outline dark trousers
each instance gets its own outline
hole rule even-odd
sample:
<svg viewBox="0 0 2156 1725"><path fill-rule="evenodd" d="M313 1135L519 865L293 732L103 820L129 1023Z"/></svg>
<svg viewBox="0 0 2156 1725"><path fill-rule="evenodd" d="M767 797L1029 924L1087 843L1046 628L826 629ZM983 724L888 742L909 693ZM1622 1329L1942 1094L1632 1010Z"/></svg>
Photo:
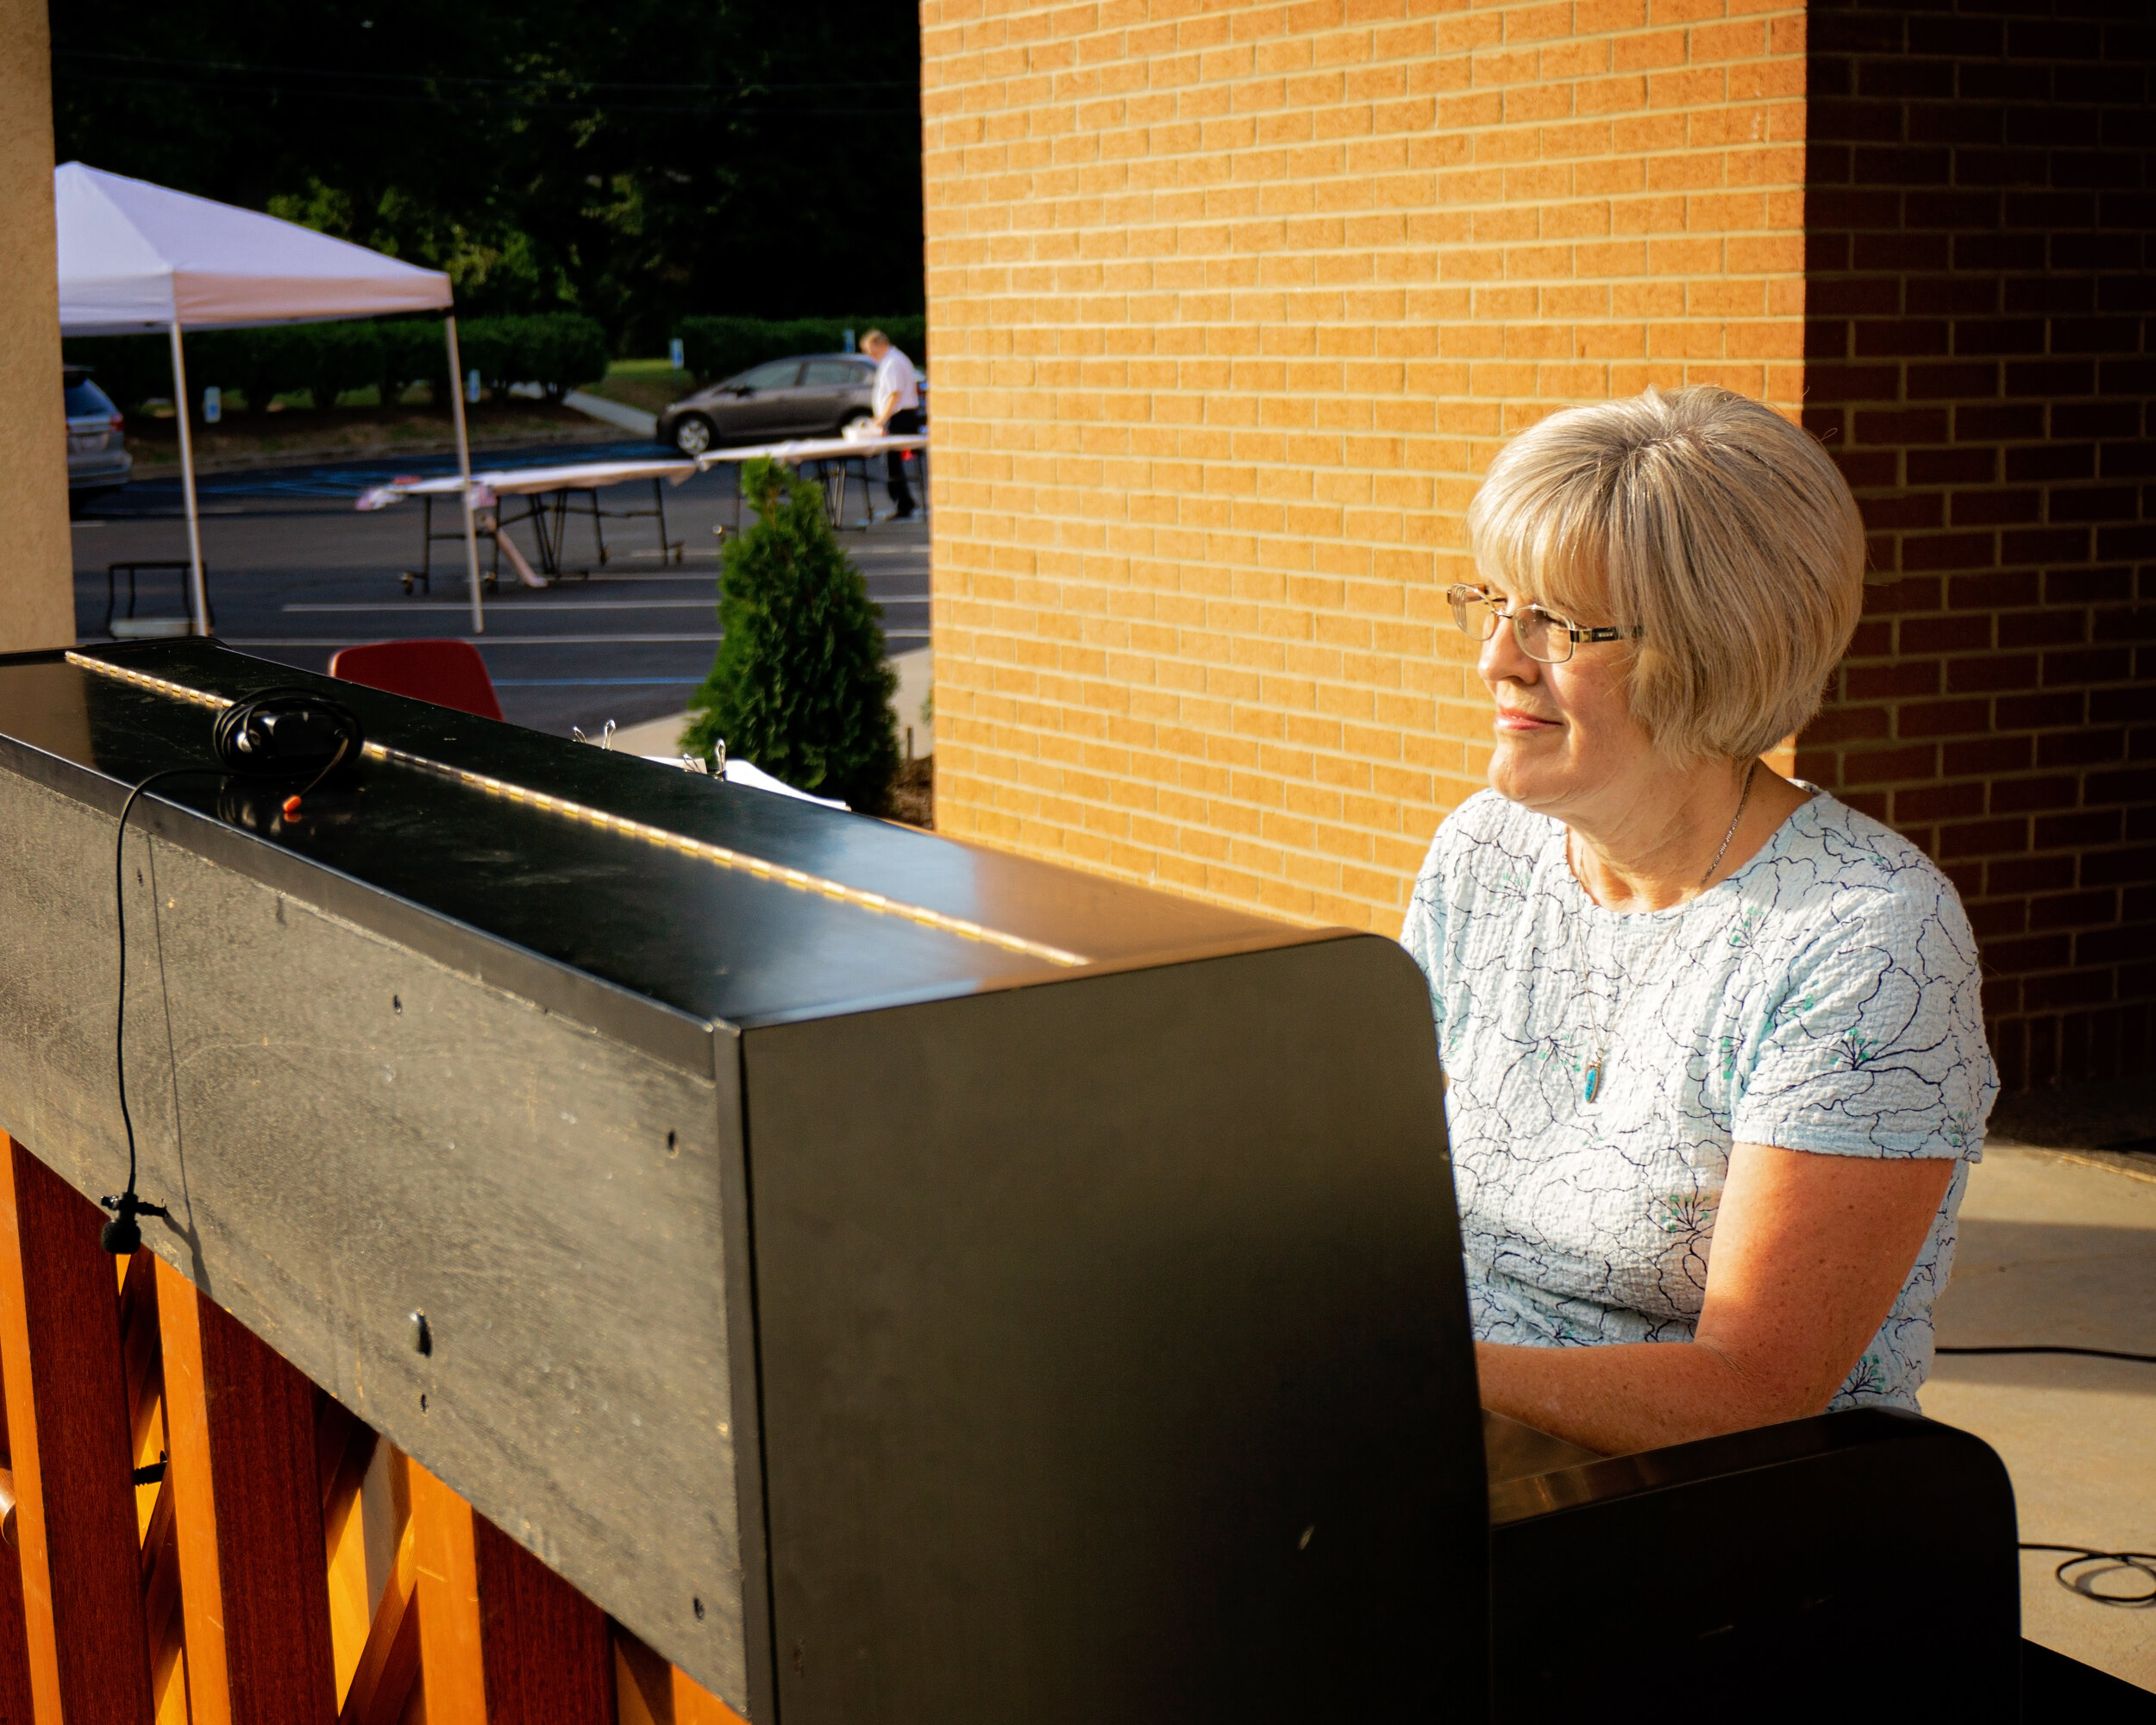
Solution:
<svg viewBox="0 0 2156 1725"><path fill-rule="evenodd" d="M915 513L916 505L906 475L906 452L893 450L887 453L887 492L894 508L902 517ZM920 430L920 412L913 408L895 411L887 423L887 433L895 436L914 435Z"/></svg>

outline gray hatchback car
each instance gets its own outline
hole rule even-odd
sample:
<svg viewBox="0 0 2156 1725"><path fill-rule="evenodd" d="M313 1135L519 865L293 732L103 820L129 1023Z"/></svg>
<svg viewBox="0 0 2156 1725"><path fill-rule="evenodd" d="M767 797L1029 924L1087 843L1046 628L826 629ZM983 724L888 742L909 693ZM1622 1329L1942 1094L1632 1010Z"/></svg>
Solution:
<svg viewBox="0 0 2156 1725"><path fill-rule="evenodd" d="M64 367L65 417L66 421L68 483L71 514L88 499L124 486L132 473L132 458L123 445L123 417L110 399L89 379L86 367Z"/></svg>
<svg viewBox="0 0 2156 1725"><path fill-rule="evenodd" d="M861 354L839 353L795 356L768 361L698 392L668 406L657 420L656 435L661 442L686 455L698 455L713 445L837 435L846 423L872 415L875 364Z"/></svg>

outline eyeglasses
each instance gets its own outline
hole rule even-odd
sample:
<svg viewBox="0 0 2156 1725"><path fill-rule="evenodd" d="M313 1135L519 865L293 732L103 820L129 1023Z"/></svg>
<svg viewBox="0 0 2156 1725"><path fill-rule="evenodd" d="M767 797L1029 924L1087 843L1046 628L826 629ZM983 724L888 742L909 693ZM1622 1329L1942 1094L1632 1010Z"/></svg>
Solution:
<svg viewBox="0 0 2156 1725"><path fill-rule="evenodd" d="M1447 596L1455 622L1463 633L1478 643L1491 640L1501 620L1510 620L1517 643L1526 657L1551 665L1570 661L1578 643L1604 643L1637 637L1644 631L1608 627L1583 629L1534 604L1507 611L1482 587L1461 584L1450 586Z"/></svg>

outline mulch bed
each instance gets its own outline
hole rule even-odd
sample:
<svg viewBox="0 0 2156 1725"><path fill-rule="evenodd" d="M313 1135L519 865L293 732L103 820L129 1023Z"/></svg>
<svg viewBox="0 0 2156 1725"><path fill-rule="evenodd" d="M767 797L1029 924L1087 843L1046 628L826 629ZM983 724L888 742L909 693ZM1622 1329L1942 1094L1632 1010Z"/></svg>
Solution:
<svg viewBox="0 0 2156 1725"><path fill-rule="evenodd" d="M928 830L934 829L934 787L933 756L929 756L904 762L892 790L890 813L893 819Z"/></svg>

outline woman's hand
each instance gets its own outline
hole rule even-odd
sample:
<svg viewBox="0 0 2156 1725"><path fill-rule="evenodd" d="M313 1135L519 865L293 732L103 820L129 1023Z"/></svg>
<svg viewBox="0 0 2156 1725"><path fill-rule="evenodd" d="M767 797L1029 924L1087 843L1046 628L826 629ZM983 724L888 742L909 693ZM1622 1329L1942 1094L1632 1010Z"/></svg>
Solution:
<svg viewBox="0 0 2156 1725"><path fill-rule="evenodd" d="M1733 1145L1712 1240L1707 1289L1693 1342L1565 1347L1477 1345L1482 1402L1493 1410L1605 1453L1627 1453L1821 1412L1891 1310L1956 1169L1952 1157L1883 1159L1797 1151L1742 1142Z"/></svg>

